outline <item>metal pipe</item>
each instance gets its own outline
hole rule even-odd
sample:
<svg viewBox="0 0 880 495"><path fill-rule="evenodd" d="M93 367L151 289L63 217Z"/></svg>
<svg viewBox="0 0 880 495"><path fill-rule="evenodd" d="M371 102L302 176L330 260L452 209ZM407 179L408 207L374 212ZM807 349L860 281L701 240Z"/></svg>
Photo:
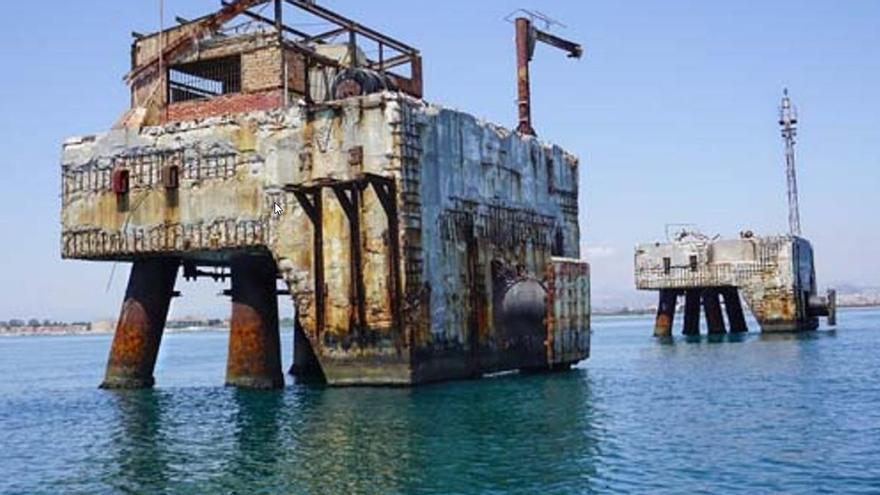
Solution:
<svg viewBox="0 0 880 495"><path fill-rule="evenodd" d="M287 59L287 52L284 47L283 0L275 0L274 5L274 20L277 38L281 55L281 66L283 94L282 100L285 107L289 106L289 79Z"/></svg>
<svg viewBox="0 0 880 495"><path fill-rule="evenodd" d="M283 388L284 384L281 362L276 284L277 268L273 259L269 256L236 255L231 259L232 291L232 313L230 325L229 349L225 384L238 387L261 389Z"/></svg>
<svg viewBox="0 0 880 495"><path fill-rule="evenodd" d="M158 258L133 262L125 297L111 347L102 388L148 388L154 385L153 373L171 299L173 295L179 260L175 258Z"/></svg>
<svg viewBox="0 0 880 495"><path fill-rule="evenodd" d="M303 10L340 26L345 27L376 42L382 42L391 47L399 51L417 53L416 49L404 43L365 26L361 25L350 19L320 6L309 0L285 0L286 2Z"/></svg>
<svg viewBox="0 0 880 495"><path fill-rule="evenodd" d="M530 42L531 22L526 18L520 17L515 20L516 32L517 70L518 96L518 121L517 132L527 135L536 135L531 123L531 108L530 91L529 62L531 58Z"/></svg>

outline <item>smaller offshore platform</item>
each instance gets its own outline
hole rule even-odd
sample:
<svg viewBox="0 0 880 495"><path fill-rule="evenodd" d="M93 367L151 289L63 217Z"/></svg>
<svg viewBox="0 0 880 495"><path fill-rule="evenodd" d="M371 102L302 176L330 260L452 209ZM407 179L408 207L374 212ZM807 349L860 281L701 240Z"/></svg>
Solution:
<svg viewBox="0 0 880 495"><path fill-rule="evenodd" d="M682 229L672 235L667 231L667 241L642 244L635 248L635 281L637 289L660 291L653 335L660 337L670 337L680 296L684 299L683 334L699 336L701 307L704 313L708 334L748 331L741 298L745 301L763 332L785 332L817 329L821 316L827 317L828 325L836 325L836 293L830 289L825 296L818 295L812 246L801 234L794 156L797 116L786 89L781 103L779 121L785 146L789 231L788 235L762 237L745 230L737 239L710 238L692 229Z"/></svg>
<svg viewBox="0 0 880 495"><path fill-rule="evenodd" d="M590 355L589 265L579 259L578 158L557 146L538 141L531 126L527 68L537 40L580 56L581 47L534 28L528 14L516 19L520 121L518 133L423 100L421 52L408 45L308 0L239 0L225 2L219 11L152 34L136 34L131 50L131 106L110 132L67 139L62 150L62 257L72 259L133 263L107 366L104 387L151 387L154 367L177 277L230 280L231 314L226 383L240 387L271 388L283 387L277 301L281 295L295 306L293 374L335 385L408 385L517 369L562 370Z"/></svg>

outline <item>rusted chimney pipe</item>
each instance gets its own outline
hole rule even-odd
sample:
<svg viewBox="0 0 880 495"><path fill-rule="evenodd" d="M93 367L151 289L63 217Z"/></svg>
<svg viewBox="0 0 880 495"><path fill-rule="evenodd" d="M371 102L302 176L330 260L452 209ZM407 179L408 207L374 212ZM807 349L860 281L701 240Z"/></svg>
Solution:
<svg viewBox="0 0 880 495"><path fill-rule="evenodd" d="M530 40L531 22L528 18L519 17L515 19L516 33L517 69L518 95L518 122L517 131L522 134L535 136L535 132L531 124L531 109L529 67L532 51L530 48L532 41Z"/></svg>

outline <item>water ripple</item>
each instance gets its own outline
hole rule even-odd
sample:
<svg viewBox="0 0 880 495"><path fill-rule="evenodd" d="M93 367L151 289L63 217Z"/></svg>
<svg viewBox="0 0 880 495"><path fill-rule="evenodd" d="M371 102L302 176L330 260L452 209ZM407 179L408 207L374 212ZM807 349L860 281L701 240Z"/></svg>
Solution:
<svg viewBox="0 0 880 495"><path fill-rule="evenodd" d="M224 334L170 335L171 349L199 346L201 361L189 364L178 354L160 364L159 389L142 391L105 391L94 388L106 353L107 339L20 339L0 343L0 493L525 493L877 493L880 489L880 363L880 312L846 312L841 330L800 336L750 335L722 340L674 338L662 343L651 338L649 319L597 320L592 358L570 373L503 377L409 389L338 389L292 386L278 392L252 392L220 387L225 356ZM33 357L44 351L60 362L54 368L40 368ZM85 366L99 370L62 377L58 372ZM66 362L62 349L77 349Z"/></svg>

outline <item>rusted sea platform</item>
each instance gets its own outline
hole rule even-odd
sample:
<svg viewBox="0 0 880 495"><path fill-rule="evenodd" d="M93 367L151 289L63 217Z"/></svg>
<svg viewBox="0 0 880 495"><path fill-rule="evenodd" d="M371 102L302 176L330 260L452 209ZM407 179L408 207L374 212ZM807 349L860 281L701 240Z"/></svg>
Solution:
<svg viewBox="0 0 880 495"><path fill-rule="evenodd" d="M805 238L794 236L759 237L745 231L738 239L709 238L694 232L682 231L670 241L641 244L635 250L635 281L637 289L660 291L654 334L658 336L671 336L679 295L684 297L683 334L693 335L700 334L700 310L702 306L709 334L748 331L741 301L741 294L763 332L815 330L818 326L820 316L827 316L829 324L835 324L835 296L832 290L825 297L818 295L812 247Z"/></svg>
<svg viewBox="0 0 880 495"><path fill-rule="evenodd" d="M335 30L311 35L283 23L278 0L274 20L250 10L258 1L231 2L218 12L153 35L139 35L132 46L132 107L110 132L68 139L63 146L62 255L70 259L132 262L132 270L110 354L104 387L150 387L165 320L181 265L186 278L231 278L231 320L227 384L267 389L283 385L278 326L278 278L296 310L294 374L333 384L408 385L514 369L561 370L588 356L590 340L589 269L579 258L578 159L560 148L422 100L421 59L418 50L307 1L288 0L282 3L335 25ZM243 17L264 28L242 32L222 31L225 22ZM370 42L379 56L366 57L362 44ZM328 41L342 35L342 45Z"/></svg>

